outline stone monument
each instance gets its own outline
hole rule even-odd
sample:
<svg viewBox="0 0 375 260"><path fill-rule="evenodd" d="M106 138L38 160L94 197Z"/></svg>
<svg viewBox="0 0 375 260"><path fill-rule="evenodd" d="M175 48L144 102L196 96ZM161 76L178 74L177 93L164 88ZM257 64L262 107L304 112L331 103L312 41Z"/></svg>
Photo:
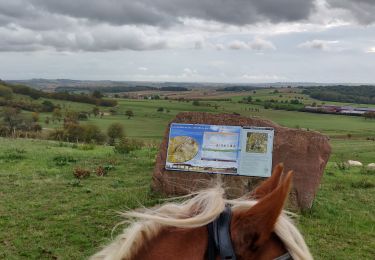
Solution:
<svg viewBox="0 0 375 260"><path fill-rule="evenodd" d="M317 132L289 128L280 126L268 120L264 120L259 118L247 117L231 114L216 114L200 112L181 112L170 123L206 124L213 125L247 126L266 127L270 127L274 128L275 134L273 146L273 150L272 163L273 167L282 161L284 164L284 171L294 170L293 184L293 188L291 192L290 201L292 205L301 209L308 209L312 207L313 201L318 189L323 172L331 152L331 148L327 137ZM165 195L184 195L197 190L207 187L212 179L217 178L217 174L174 171L165 170L165 165L167 153L169 130L169 125L165 133L156 162L152 178L152 189ZM239 197L251 191L264 178L233 175L220 175L228 197Z"/></svg>

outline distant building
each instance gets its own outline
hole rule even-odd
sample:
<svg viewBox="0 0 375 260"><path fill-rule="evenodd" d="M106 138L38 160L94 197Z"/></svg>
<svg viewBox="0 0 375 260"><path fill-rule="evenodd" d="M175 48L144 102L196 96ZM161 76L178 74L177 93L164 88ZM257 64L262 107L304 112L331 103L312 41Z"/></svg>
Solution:
<svg viewBox="0 0 375 260"><path fill-rule="evenodd" d="M375 113L375 108L355 108L351 106L347 106L329 105L324 105L315 107L311 106L305 106L305 111L311 112L328 113L340 114L351 115L362 115L368 112L372 112Z"/></svg>

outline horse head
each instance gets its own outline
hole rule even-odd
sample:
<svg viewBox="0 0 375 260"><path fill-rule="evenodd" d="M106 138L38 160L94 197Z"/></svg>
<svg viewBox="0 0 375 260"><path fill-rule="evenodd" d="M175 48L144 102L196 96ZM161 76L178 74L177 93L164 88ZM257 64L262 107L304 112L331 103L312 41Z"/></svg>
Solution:
<svg viewBox="0 0 375 260"><path fill-rule="evenodd" d="M124 213L127 217L139 219L134 222L108 246L92 257L92 259L129 259L159 260L177 259L182 260L205 259L209 257L210 246L209 225L217 219L229 204L231 208L231 216L228 226L228 239L231 243L234 251L234 258L227 258L240 260L263 259L279 259L288 252L292 259L313 259L302 236L287 215L282 211L288 196L292 180L293 172L283 173L283 165L279 164L273 171L272 176L265 181L250 194L241 198L233 200L224 199L224 188L217 187L194 194L192 198L182 202L171 202L143 212L133 211ZM219 254L215 254L213 258L222 259Z"/></svg>

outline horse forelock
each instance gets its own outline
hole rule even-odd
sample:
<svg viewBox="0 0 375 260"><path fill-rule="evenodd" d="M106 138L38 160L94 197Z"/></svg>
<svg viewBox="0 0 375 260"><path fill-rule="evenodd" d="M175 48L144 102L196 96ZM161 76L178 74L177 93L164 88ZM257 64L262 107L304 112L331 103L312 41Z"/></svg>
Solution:
<svg viewBox="0 0 375 260"><path fill-rule="evenodd" d="M204 226L216 219L224 209L226 205L231 205L233 211L245 210L250 208L258 202L255 200L244 198L229 200L224 198L224 190L220 183L215 187L192 194L192 197L181 202L171 202L152 208L125 212L121 214L126 218L129 225L111 244L105 247L99 252L91 257L92 260L103 259L132 259L137 254L144 244L157 236L163 228L171 227L186 228L194 228ZM289 216L290 214L284 210L276 222L274 231L282 241L287 249L294 259L313 259L302 236Z"/></svg>

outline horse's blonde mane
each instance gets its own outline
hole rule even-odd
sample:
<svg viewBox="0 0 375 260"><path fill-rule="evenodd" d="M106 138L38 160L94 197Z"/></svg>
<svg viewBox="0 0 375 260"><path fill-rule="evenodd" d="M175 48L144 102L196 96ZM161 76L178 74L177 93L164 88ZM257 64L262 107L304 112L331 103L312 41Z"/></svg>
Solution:
<svg viewBox="0 0 375 260"><path fill-rule="evenodd" d="M231 200L224 199L224 190L219 184L214 187L185 197L184 202L170 202L155 208L124 212L122 215L127 218L130 224L112 243L90 258L92 260L112 260L123 259L130 260L138 253L144 242L153 238L160 232L161 228L166 227L192 228L206 225L216 219L224 209L226 204L231 205L233 211L238 210L244 210L248 209L257 203L256 201L242 198ZM274 231L283 242L289 252L295 260L304 260L313 259L305 242L302 236L289 217L284 211L278 219ZM186 198L192 196L192 198Z"/></svg>

